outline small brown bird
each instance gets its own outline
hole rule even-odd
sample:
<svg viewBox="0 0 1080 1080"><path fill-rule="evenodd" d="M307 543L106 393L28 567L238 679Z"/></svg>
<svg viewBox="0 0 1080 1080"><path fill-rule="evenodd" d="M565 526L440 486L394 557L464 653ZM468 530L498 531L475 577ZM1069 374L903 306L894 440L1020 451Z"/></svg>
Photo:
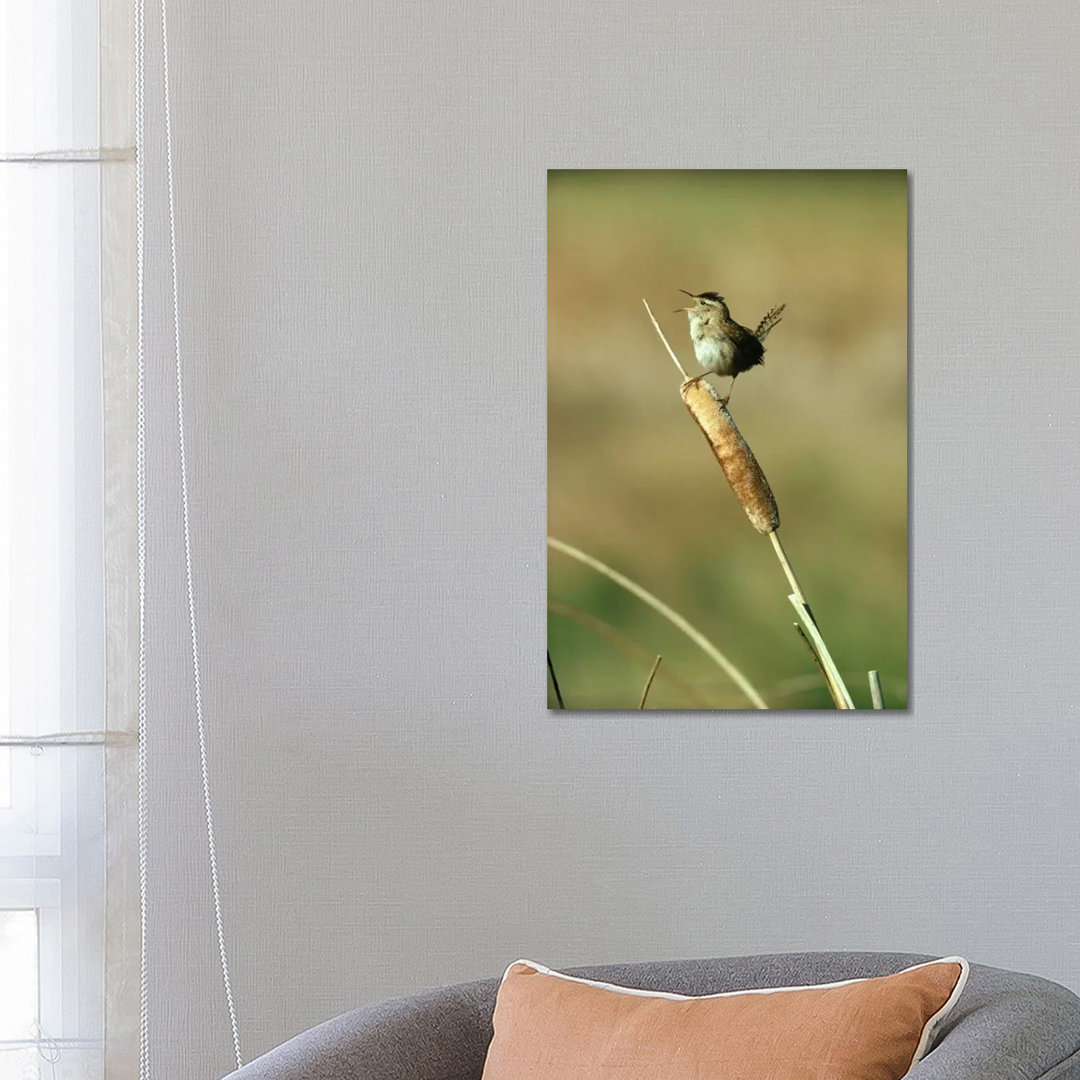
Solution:
<svg viewBox="0 0 1080 1080"><path fill-rule="evenodd" d="M696 382L711 373L732 377L732 383L727 396L721 400L726 407L737 375L763 362L765 337L780 320L785 304L774 307L762 319L754 331L734 322L723 297L715 292L694 294L679 289L694 301L694 305L678 309L687 312L696 359L705 371L687 381Z"/></svg>

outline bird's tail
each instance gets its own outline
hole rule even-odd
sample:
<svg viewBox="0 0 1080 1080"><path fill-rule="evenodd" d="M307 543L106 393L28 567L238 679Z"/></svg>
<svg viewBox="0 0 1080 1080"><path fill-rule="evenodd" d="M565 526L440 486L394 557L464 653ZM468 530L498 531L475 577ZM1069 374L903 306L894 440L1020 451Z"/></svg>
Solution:
<svg viewBox="0 0 1080 1080"><path fill-rule="evenodd" d="M762 318L755 331L755 335L759 341L763 341L772 328L780 322L786 304L780 304L772 309Z"/></svg>

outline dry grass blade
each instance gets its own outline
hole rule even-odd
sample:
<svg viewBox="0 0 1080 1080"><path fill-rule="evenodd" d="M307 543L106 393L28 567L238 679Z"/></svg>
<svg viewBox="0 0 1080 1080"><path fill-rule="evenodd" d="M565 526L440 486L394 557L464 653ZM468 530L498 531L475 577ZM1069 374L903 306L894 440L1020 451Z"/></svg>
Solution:
<svg viewBox="0 0 1080 1080"><path fill-rule="evenodd" d="M548 537L548 546L594 569L646 603L679 629L710 657L738 687L757 709L768 708L758 692L737 667L703 634L682 616L638 584L594 557L554 537Z"/></svg>
<svg viewBox="0 0 1080 1080"><path fill-rule="evenodd" d="M638 709L643 710L650 689L657 671L662 659L662 655L657 655L648 676L638 704Z"/></svg>

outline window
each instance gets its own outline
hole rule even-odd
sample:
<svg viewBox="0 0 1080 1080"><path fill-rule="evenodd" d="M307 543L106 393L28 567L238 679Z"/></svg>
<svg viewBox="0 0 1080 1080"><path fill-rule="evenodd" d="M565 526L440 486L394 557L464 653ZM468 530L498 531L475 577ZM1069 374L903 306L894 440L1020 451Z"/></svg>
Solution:
<svg viewBox="0 0 1080 1080"><path fill-rule="evenodd" d="M11 0L4 7L4 99L0 114L0 332L6 359L0 384L0 735L0 1080L89 1078L103 1075L105 849L104 844L104 589L100 260L101 182L98 146L98 0Z"/></svg>

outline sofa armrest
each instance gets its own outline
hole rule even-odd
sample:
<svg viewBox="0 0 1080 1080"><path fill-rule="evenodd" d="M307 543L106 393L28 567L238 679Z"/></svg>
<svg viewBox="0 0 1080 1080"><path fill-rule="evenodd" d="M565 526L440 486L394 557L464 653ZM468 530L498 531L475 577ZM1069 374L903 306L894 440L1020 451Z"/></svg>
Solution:
<svg viewBox="0 0 1080 1080"><path fill-rule="evenodd" d="M492 1031L490 1018L498 980L487 980L432 990L405 998L394 999L351 1011L300 1034L229 1075L225 1080L480 1080Z"/></svg>
<svg viewBox="0 0 1080 1080"><path fill-rule="evenodd" d="M968 982L953 1014L947 1018L931 1052L907 1074L910 1080L1080 1080L1080 1000L1061 985L1036 977L973 964Z"/></svg>

